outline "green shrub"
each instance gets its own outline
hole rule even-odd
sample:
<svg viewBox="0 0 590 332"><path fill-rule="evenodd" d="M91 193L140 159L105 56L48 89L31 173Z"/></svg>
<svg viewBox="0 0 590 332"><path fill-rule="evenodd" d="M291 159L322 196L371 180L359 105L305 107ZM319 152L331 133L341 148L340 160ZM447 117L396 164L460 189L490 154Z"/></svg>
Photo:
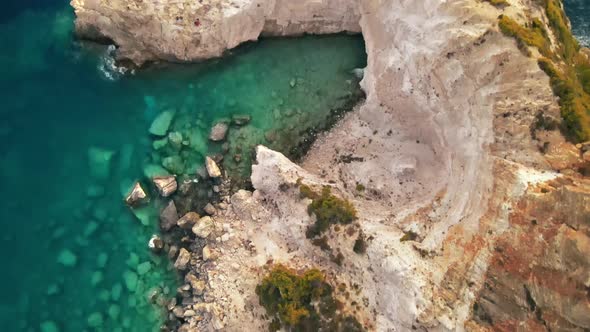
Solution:
<svg viewBox="0 0 590 332"><path fill-rule="evenodd" d="M271 320L270 331L277 331L281 326L290 331L365 331L360 323L353 317L344 315L339 312L340 303L333 298L333 289L325 280L324 274L315 268L300 273L281 265L276 265L264 279L257 286L255 291L259 298L259 302L265 309Z"/></svg>
<svg viewBox="0 0 590 332"><path fill-rule="evenodd" d="M408 231L403 233L405 234L400 238L400 242L413 241L417 239L418 235L418 234L412 231Z"/></svg>
<svg viewBox="0 0 590 332"><path fill-rule="evenodd" d="M353 251L358 254L365 254L368 246L364 235L361 231L356 239L353 247Z"/></svg>
<svg viewBox="0 0 590 332"><path fill-rule="evenodd" d="M500 15L499 20L499 26L502 32L506 35L515 38L519 43L537 48L541 54L547 57L551 57L550 42L547 32L543 27L542 23L537 19L533 20L529 25L531 27L523 27L517 22L505 15Z"/></svg>
<svg viewBox="0 0 590 332"><path fill-rule="evenodd" d="M492 5L496 7L504 7L509 6L509 3L505 0L484 0L490 3Z"/></svg>
<svg viewBox="0 0 590 332"><path fill-rule="evenodd" d="M349 224L358 218L356 210L350 201L336 197L331 192L330 187L324 186L320 194L316 193L308 185L300 185L300 196L313 200L308 207L308 212L310 215L315 214L316 218L316 222L308 227L306 235L309 239L320 235L324 232L329 229L330 225L335 224Z"/></svg>

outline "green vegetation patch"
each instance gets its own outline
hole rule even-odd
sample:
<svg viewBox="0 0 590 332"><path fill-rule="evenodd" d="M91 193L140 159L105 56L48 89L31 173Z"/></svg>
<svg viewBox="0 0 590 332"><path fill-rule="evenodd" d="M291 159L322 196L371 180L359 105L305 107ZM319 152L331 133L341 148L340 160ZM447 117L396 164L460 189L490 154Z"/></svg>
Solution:
<svg viewBox="0 0 590 332"><path fill-rule="evenodd" d="M315 192L307 185L300 185L300 193L301 197L310 198L312 201L308 208L309 215L315 214L316 218L316 222L308 227L306 234L307 238L313 238L320 235L329 229L330 225L335 224L350 224L357 219L357 212L351 202L347 200L339 198L332 194L330 186L324 186L319 194Z"/></svg>
<svg viewBox="0 0 590 332"><path fill-rule="evenodd" d="M488 2L492 5L496 7L505 7L511 5L505 0L483 0L487 2Z"/></svg>
<svg viewBox="0 0 590 332"><path fill-rule="evenodd" d="M539 52L546 57L551 56L550 41L547 33L539 19L535 19L525 26L521 26L519 23L505 15L500 15L499 20L499 26L502 32L506 35L515 38L521 50L526 50L526 46L532 46L538 48Z"/></svg>
<svg viewBox="0 0 590 332"><path fill-rule="evenodd" d="M554 94L560 98L559 103L563 120L561 128L567 138L575 142L584 141L590 139L590 63L586 57L580 53L580 48L567 23L567 19L559 0L539 0L545 11L552 31L556 38L558 44L551 51L551 42L541 22L536 18L529 24L522 26L507 16L501 15L499 19L499 27L505 35L515 38L521 49L526 49L526 46L536 47L543 57L538 60L539 66L550 78L551 86Z"/></svg>
<svg viewBox="0 0 590 332"><path fill-rule="evenodd" d="M312 269L299 273L282 265L276 265L255 289L259 298L259 302L265 309L271 320L270 331L276 331L283 327L289 331L364 331L362 325L352 316L341 314L343 304L334 299L332 287L326 282L324 273L316 269Z"/></svg>

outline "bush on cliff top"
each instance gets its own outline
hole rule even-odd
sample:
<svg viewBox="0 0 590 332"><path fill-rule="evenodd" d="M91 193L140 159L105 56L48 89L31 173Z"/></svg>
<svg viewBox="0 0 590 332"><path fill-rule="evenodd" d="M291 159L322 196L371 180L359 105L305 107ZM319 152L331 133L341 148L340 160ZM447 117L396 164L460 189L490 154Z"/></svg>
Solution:
<svg viewBox="0 0 590 332"><path fill-rule="evenodd" d="M364 331L363 327L354 317L341 314L338 309L343 305L332 297L333 289L325 280L325 275L317 269L312 269L299 273L281 265L276 265L255 289L260 302L272 320L270 330L275 331L283 327L291 331Z"/></svg>
<svg viewBox="0 0 590 332"><path fill-rule="evenodd" d="M315 214L316 218L316 222L308 228L306 234L309 239L322 234L333 224L349 224L358 218L356 210L350 201L338 198L331 193L330 187L324 186L319 194L315 192L307 185L300 185L300 196L311 199L312 201L308 208L309 215Z"/></svg>

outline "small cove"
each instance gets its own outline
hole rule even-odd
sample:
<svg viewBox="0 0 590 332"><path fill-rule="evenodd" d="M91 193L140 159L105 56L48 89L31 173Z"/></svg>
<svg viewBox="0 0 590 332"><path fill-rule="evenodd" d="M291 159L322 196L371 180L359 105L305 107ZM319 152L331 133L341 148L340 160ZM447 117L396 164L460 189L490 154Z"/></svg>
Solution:
<svg viewBox="0 0 590 332"><path fill-rule="evenodd" d="M324 126L329 117L359 97L358 79L351 71L366 64L362 37L343 35L286 39L270 39L244 45L223 58L196 65L170 65L111 80L101 71L108 56L106 47L85 47L72 40L73 15L67 4L24 8L22 4L0 22L0 40L5 46L0 53L4 69L0 82L0 182L0 218L4 230L0 244L6 254L0 289L0 321L4 331L52 331L53 324L61 331L158 331L163 315L148 298L154 292L158 294L153 302L163 301L173 296L179 281L167 257L149 254L147 242L151 235L159 232L157 218L151 217L142 225L123 203L123 196L135 179L147 182L143 174L146 165L161 165L166 157L181 155L183 173L193 176L203 165L204 156L228 150L223 163L227 171L238 177L247 178L252 147L261 143L295 156L311 129ZM170 131L177 132L190 143L177 150L168 147L156 152L148 128L158 114L171 108L176 112ZM209 142L207 138L211 125L235 115L247 115L252 119L246 126L230 126L227 144ZM96 176L92 156L112 153L106 177Z"/></svg>

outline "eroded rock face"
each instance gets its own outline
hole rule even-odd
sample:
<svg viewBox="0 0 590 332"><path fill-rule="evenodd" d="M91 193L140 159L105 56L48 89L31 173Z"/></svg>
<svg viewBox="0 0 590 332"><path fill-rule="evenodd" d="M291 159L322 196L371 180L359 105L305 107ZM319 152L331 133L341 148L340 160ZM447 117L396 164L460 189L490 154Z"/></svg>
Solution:
<svg viewBox="0 0 590 332"><path fill-rule="evenodd" d="M277 36L295 35L305 33L333 33L345 31L359 32L359 13L358 2L353 0L315 0L311 1L267 0L214 1L210 0L196 1L187 0L154 2L150 1L112 0L71 0L76 14L76 32L80 37L95 40L110 40L119 46L118 55L119 59L129 59L139 66L148 60L189 61L196 61L220 56L225 50L233 48L246 41L256 40L261 34ZM155 135L163 134L160 129Z"/></svg>
<svg viewBox="0 0 590 332"><path fill-rule="evenodd" d="M590 298L588 298L590 267L590 181L580 179L560 178L545 184L528 189L525 195L519 200L509 218L510 232L506 232L499 237L494 246L490 264L485 275L484 284L475 301L471 323L482 329L489 326L500 326L507 330L514 330L518 329L548 331L581 330L590 328Z"/></svg>

